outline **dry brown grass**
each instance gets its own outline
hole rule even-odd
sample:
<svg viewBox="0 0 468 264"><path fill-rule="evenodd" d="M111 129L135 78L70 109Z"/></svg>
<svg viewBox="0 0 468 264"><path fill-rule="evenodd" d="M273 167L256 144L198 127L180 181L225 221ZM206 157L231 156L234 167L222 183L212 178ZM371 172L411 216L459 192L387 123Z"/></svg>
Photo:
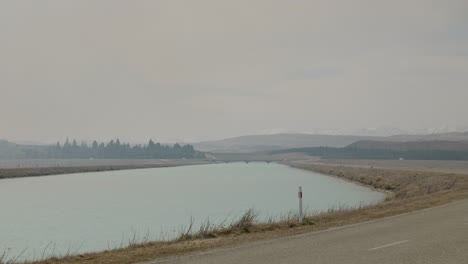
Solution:
<svg viewBox="0 0 468 264"><path fill-rule="evenodd" d="M255 212L250 210L237 220L226 227L218 225L214 226L207 221L197 232L192 232L192 225L182 232L178 239L168 242L157 242L133 243L124 248L102 252L55 258L33 262L35 264L85 263L89 264L132 263L185 254L191 252L236 245L241 243L288 236L301 233L319 230L376 219L444 204L458 200L468 198L468 175L461 174L424 171L364 168L349 167L306 163L290 163L291 166L332 175L384 190L390 190L387 200L383 203L358 209L338 208L320 214L307 216L303 224L299 226L296 215L292 213L276 219L271 219L265 223L256 223L255 218Z"/></svg>
<svg viewBox="0 0 468 264"><path fill-rule="evenodd" d="M370 167L379 168L397 169L408 170L433 171L442 172L468 173L468 161L442 160L370 160L342 159L319 159L314 162L317 163L329 165L353 167L357 167L372 168Z"/></svg>
<svg viewBox="0 0 468 264"><path fill-rule="evenodd" d="M353 181L382 190L392 191L394 198L398 200L424 196L448 191L453 192L464 191L468 191L468 175L447 172L423 171L395 169L369 168L352 167L295 162L290 164L294 167L309 170Z"/></svg>

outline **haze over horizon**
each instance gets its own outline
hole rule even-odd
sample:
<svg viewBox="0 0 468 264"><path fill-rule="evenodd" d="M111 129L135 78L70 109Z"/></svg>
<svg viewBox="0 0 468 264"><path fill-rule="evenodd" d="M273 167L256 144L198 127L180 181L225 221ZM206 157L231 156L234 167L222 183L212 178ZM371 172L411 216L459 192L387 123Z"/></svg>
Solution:
<svg viewBox="0 0 468 264"><path fill-rule="evenodd" d="M145 141L150 138L163 142L185 142L224 138L250 134L292 132L320 133L325 132L347 134L369 128L387 128L389 134L399 131L428 132L467 130L468 124L462 119L468 115L468 88L468 2L460 0L438 1L409 0L378 2L369 0L353 1L262 1L226 1L204 0L196 1L46 0L0 1L0 121L0 137L13 141L53 142L68 137L83 140L106 140L117 137L124 141Z"/></svg>

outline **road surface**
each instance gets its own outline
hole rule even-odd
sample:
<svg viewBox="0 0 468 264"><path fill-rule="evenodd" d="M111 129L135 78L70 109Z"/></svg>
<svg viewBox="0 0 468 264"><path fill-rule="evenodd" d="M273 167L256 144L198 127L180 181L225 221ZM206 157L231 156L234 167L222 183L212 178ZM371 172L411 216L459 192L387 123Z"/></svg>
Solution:
<svg viewBox="0 0 468 264"><path fill-rule="evenodd" d="M176 264L222 264L268 264L290 263L299 264L346 264L350 263L363 264L394 264L398 263L443 264L455 263L460 264L468 264L468 199L463 201L412 213L344 227L273 240L247 244L231 248L218 249L207 252L195 254L179 258L151 261L145 264L167 263Z"/></svg>

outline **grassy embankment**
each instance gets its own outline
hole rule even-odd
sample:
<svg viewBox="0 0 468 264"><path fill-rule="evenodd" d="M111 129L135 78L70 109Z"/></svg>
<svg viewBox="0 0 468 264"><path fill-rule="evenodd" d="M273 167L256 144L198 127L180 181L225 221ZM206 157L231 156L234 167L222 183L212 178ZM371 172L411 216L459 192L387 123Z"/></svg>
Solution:
<svg viewBox="0 0 468 264"><path fill-rule="evenodd" d="M308 215L303 224L299 226L293 213L276 219L272 219L266 223L256 223L255 212L249 210L239 219L226 226L216 226L206 222L199 230L192 230L191 225L185 230L181 231L179 238L172 241L152 242L133 240L129 242L127 247L103 252L53 258L34 262L34 264L71 263L105 264L110 263L132 263L182 254L225 246L230 246L251 241L281 237L365 221L417 210L439 205L462 199L468 198L468 175L463 174L408 170L347 167L330 165L323 165L300 162L292 162L287 165L302 169L310 170L357 182L368 186L386 191L388 195L384 203L356 209L339 208L315 215Z"/></svg>
<svg viewBox="0 0 468 264"><path fill-rule="evenodd" d="M120 170L139 169L153 168L172 167L190 165L206 164L207 162L200 160L188 160L184 161L173 161L157 163L147 164L133 164L111 165L87 166L63 167L51 167L19 168L0 168L0 179L32 177L66 174L91 172L110 171Z"/></svg>

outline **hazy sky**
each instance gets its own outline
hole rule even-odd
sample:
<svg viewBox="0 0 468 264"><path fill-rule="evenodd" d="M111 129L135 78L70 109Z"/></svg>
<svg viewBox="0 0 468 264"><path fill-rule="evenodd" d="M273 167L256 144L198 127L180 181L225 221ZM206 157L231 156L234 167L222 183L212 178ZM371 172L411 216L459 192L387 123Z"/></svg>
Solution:
<svg viewBox="0 0 468 264"><path fill-rule="evenodd" d="M123 140L138 141L150 138L166 141L219 138L260 132L311 131L318 129L353 129L384 126L392 126L412 129L468 125L468 0L424 1L402 0L383 1L276 0L186 0L149 1L137 0L55 0L0 0L0 138L15 140L52 141L66 138L105 140L118 137Z"/></svg>

